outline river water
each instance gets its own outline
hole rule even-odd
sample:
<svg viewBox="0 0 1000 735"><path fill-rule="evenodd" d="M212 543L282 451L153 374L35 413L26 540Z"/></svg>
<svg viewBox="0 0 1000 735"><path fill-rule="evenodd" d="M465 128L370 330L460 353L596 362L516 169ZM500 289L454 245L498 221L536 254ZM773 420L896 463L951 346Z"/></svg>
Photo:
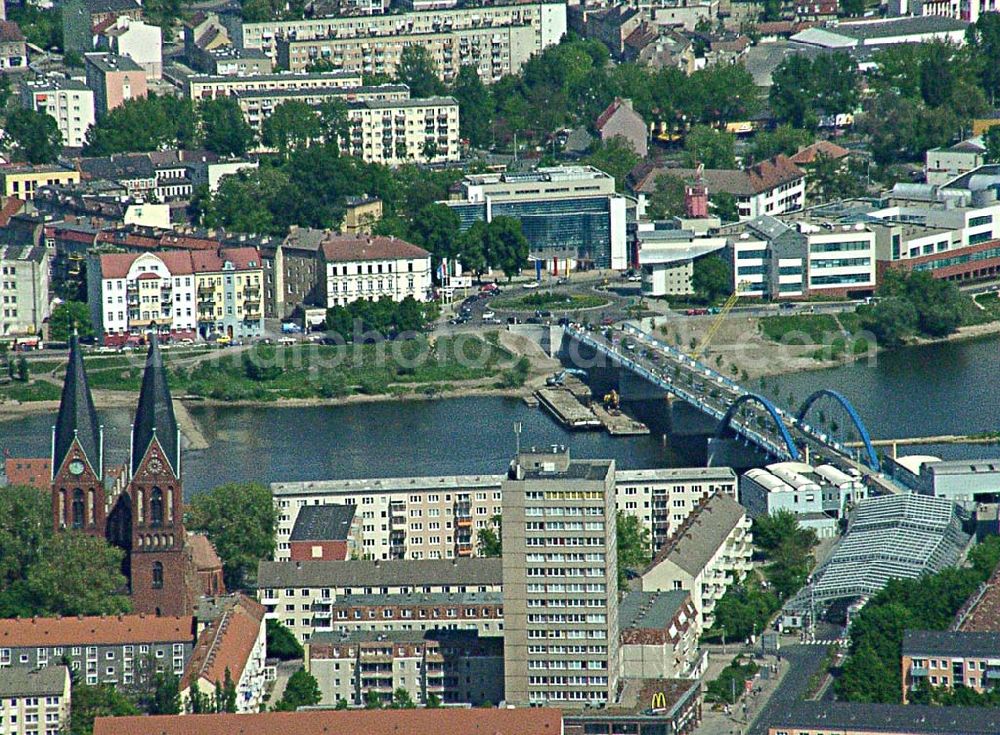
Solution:
<svg viewBox="0 0 1000 735"><path fill-rule="evenodd" d="M192 405L190 411L211 445L207 449L187 451L183 455L185 486L189 495L228 481L253 480L263 482L387 476L502 472L515 450L514 422L523 423L522 445L567 444L575 457L613 457L622 468L679 466L704 462L699 440L662 442L659 431L644 437L614 438L600 432L567 432L541 410L528 408L521 401L488 396L402 403L398 401L315 407L221 407ZM874 438L1000 431L1000 338L906 348L879 355L875 364L851 365L828 370L801 372L770 380L766 392L787 405L790 392L798 404L819 387L839 390L855 405ZM0 448L16 456L46 456L55 415L37 414L0 422ZM121 460L127 452L131 410L117 409L102 412L109 458ZM949 458L1000 456L1000 446L931 446L907 448L903 453L930 453Z"/></svg>

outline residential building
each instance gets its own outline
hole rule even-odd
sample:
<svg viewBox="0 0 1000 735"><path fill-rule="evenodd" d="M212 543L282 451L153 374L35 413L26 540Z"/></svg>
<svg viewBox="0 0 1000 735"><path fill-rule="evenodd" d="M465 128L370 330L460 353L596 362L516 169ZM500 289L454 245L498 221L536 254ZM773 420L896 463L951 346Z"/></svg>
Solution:
<svg viewBox="0 0 1000 735"><path fill-rule="evenodd" d="M822 201L832 198L829 192L824 191L822 184L822 178L813 175L821 164L834 166L839 173L848 173L851 151L827 140L819 140L814 143L799 149L795 154L789 156L789 160L801 169L806 172L806 192L807 198L818 197Z"/></svg>
<svg viewBox="0 0 1000 735"><path fill-rule="evenodd" d="M221 732L239 732L243 735L272 735L277 731L291 732L297 735L326 735L331 732L347 735L424 735L435 732L454 733L490 732L505 735L538 735L563 733L562 712L557 709L440 708L397 709L341 711L316 709L293 712L265 712L252 715L228 714L209 714L192 717L185 715L118 717L99 717L95 719L94 735L137 735L154 731L162 735L215 735Z"/></svg>
<svg viewBox="0 0 1000 735"><path fill-rule="evenodd" d="M71 700L71 678L67 667L54 665L37 669L19 668L0 668L0 729L7 735L57 735L68 730Z"/></svg>
<svg viewBox="0 0 1000 735"><path fill-rule="evenodd" d="M0 184L3 196L26 200L33 199L37 190L43 186L66 185L79 183L81 177L79 171L58 165L51 165L9 164L0 166Z"/></svg>
<svg viewBox="0 0 1000 735"><path fill-rule="evenodd" d="M320 560L325 561L342 561L353 557L358 551L361 545L359 541L360 530L356 518L357 507L353 505L322 504L304 507L300 509L289 539L291 560L296 561Z"/></svg>
<svg viewBox="0 0 1000 735"><path fill-rule="evenodd" d="M180 250L142 253L113 253L93 255L87 271L89 300L95 329L107 344L120 344L152 327L159 333L177 339L226 335L233 338L246 338L261 335L263 328L263 297L261 289L263 274L259 252L253 247L232 248L220 247L213 250L184 251Z"/></svg>
<svg viewBox="0 0 1000 735"><path fill-rule="evenodd" d="M258 50L252 49L241 50L231 46L204 51L199 54L197 69L205 74L215 76L246 76L269 75L274 73L274 64L270 57Z"/></svg>
<svg viewBox="0 0 1000 735"><path fill-rule="evenodd" d="M370 234L374 225L382 219L383 211L383 204L380 198L366 195L346 197L344 218L340 228L341 233L349 235Z"/></svg>
<svg viewBox="0 0 1000 735"><path fill-rule="evenodd" d="M473 630L486 637L502 635L503 627L502 593L498 591L475 592L411 592L396 594L353 594L340 596L335 600L323 600L314 607L314 617L312 622L310 640L318 633L329 632L344 634L360 631L377 633L393 631Z"/></svg>
<svg viewBox="0 0 1000 735"><path fill-rule="evenodd" d="M4 465L5 484L15 486L26 486L35 488L42 491L48 491L51 475L51 459L45 458L6 457Z"/></svg>
<svg viewBox="0 0 1000 735"><path fill-rule="evenodd" d="M63 28L64 49L82 54L94 50L96 40L102 31L114 25L119 17L126 17L138 21L142 19L142 5L136 0L67 0L61 4L61 16Z"/></svg>
<svg viewBox="0 0 1000 735"><path fill-rule="evenodd" d="M25 37L17 23L0 19L0 72L27 70L28 65L27 46Z"/></svg>
<svg viewBox="0 0 1000 735"><path fill-rule="evenodd" d="M369 696L377 696L385 706L391 704L396 691L403 688L418 706L427 704L432 695L444 704L483 706L503 702L503 643L500 637L481 638L474 630L398 631L386 632L358 631L345 634L318 633L306 645L306 668L316 678L321 694L320 705L331 706L342 700L354 706L365 706Z"/></svg>
<svg viewBox="0 0 1000 735"><path fill-rule="evenodd" d="M106 49L118 56L129 58L140 67L147 79L160 79L162 75L162 32L160 26L151 24L125 16L119 16L111 26L103 30L99 36L98 47Z"/></svg>
<svg viewBox="0 0 1000 735"><path fill-rule="evenodd" d="M856 297L873 293L876 285L876 261L877 235L870 223L841 224L810 212L806 215L789 216L783 221L765 215L750 221L722 228L721 234L728 236L725 256L733 268L733 287L746 296L773 299L807 298L811 296Z"/></svg>
<svg viewBox="0 0 1000 735"><path fill-rule="evenodd" d="M363 86L362 75L358 73L338 71L300 74L273 73L253 74L243 76L202 74L189 76L185 79L185 93L189 99L196 100L226 96L237 92L258 91L283 91L338 87L343 88L357 88Z"/></svg>
<svg viewBox="0 0 1000 735"><path fill-rule="evenodd" d="M402 102L409 99L409 90L406 85L396 84L388 84L373 86L346 86L336 84L329 86L304 86L299 88L277 89L237 89L230 92L236 99L247 123L260 134L264 122L279 104L291 101L303 102L312 106L318 106L327 101L335 100L350 104L357 101L373 100Z"/></svg>
<svg viewBox="0 0 1000 735"><path fill-rule="evenodd" d="M689 592L703 630L712 626L716 604L729 587L740 582L751 568L752 546L751 521L740 504L726 494L716 493L704 502L692 513L670 541L658 550L650 564L641 576L641 590L647 592L685 590Z"/></svg>
<svg viewBox="0 0 1000 735"><path fill-rule="evenodd" d="M49 256L44 246L16 245L0 245L0 338L34 335L41 334L43 325L49 316Z"/></svg>
<svg viewBox="0 0 1000 735"><path fill-rule="evenodd" d="M325 59L345 69L360 71L367 64L370 72L394 75L399 56L406 45L418 43L429 50L439 72L446 81L454 76L462 64L474 64L485 82L494 81L507 74L516 73L531 56L559 42L566 31L566 5L554 2L531 2L519 4L433 10L365 17L337 17L246 23L233 16L223 17L237 46L263 50L273 58L278 58L283 43L313 42L313 52L307 46L288 69L294 71L308 59ZM284 58L289 63L296 56L285 46Z"/></svg>
<svg viewBox="0 0 1000 735"><path fill-rule="evenodd" d="M325 303L325 266L322 259L321 247L329 232L292 225L283 241L263 247L261 251L265 275L265 312L267 317L286 318L292 315L300 305L321 305Z"/></svg>
<svg viewBox="0 0 1000 735"><path fill-rule="evenodd" d="M737 495L737 475L731 468L721 467L696 468L662 468L638 470L617 470L615 474L616 486L616 506L618 511L638 517L643 528L649 532L654 552L670 539L691 513L706 499L716 493L723 493L736 500Z"/></svg>
<svg viewBox="0 0 1000 735"><path fill-rule="evenodd" d="M521 451L512 463L503 485L503 559L505 701L516 706L555 704L570 708L605 705L616 700L619 675L618 573L615 517L615 461L572 459L564 446L550 449Z"/></svg>
<svg viewBox="0 0 1000 735"><path fill-rule="evenodd" d="M749 470L740 477L739 501L747 510L752 518L787 511L796 514L800 527L813 529L820 538L831 538L837 535L840 521L851 507L867 498L867 489L860 478L850 475L831 465L814 466L800 462L782 462Z"/></svg>
<svg viewBox="0 0 1000 735"><path fill-rule="evenodd" d="M85 58L87 85L94 92L96 116L101 117L131 99L145 98L148 92L146 74L141 66L128 57L110 53L87 53Z"/></svg>
<svg viewBox="0 0 1000 735"><path fill-rule="evenodd" d="M258 598L267 610L267 617L279 620L304 642L309 640L314 630L334 631L332 606L343 598L358 595L457 594L499 592L502 584L500 559L491 558L437 560L390 560L380 561L354 560L330 562L318 561L296 562L260 562L258 569ZM500 629L485 630L475 621L487 617L495 621L499 617L495 610L484 616L479 611L469 626L494 636ZM445 613L444 620L454 616L456 627L460 625L456 607L455 616Z"/></svg>
<svg viewBox="0 0 1000 735"><path fill-rule="evenodd" d="M700 620L693 604L690 592L683 590L655 592L631 591L619 602L619 619L621 631L621 676L626 679L671 679L682 678L695 679L699 677L706 659L699 655L698 642L702 629Z"/></svg>
<svg viewBox="0 0 1000 735"><path fill-rule="evenodd" d="M995 569L988 581L973 593L957 614L954 624L955 629L965 632L989 632L1000 633L1000 569Z"/></svg>
<svg viewBox="0 0 1000 735"><path fill-rule="evenodd" d="M981 136L977 136L949 146L943 146L930 149L925 153L925 179L928 184L942 185L961 175L978 168L986 163L986 149Z"/></svg>
<svg viewBox="0 0 1000 735"><path fill-rule="evenodd" d="M431 258L430 253L399 238L379 236L351 236L330 234L322 243L321 250L326 272L326 307L343 306L363 298L374 302L386 296L398 302L409 296L423 303L431 298Z"/></svg>
<svg viewBox="0 0 1000 735"><path fill-rule="evenodd" d="M464 231L476 221L491 222L496 216L509 216L520 220L524 234L529 242L533 258L544 261L547 271L561 274L573 268L586 267L627 269L626 219L627 199L615 192L615 178L590 166L542 167L528 173L493 173L468 175L457 185L457 191L449 201L443 202L457 213Z"/></svg>
<svg viewBox="0 0 1000 735"><path fill-rule="evenodd" d="M924 631L906 630L903 636L901 662L902 669L903 703L907 704L908 694L917 688L942 688L949 689L963 687L979 693L992 691L1000 680L1000 633L990 632Z"/></svg>
<svg viewBox="0 0 1000 735"><path fill-rule="evenodd" d="M21 91L21 106L54 117L61 134L64 147L79 148L84 145L87 130L95 121L95 96L93 91L82 82L72 79L56 77L44 77L23 84Z"/></svg>
<svg viewBox="0 0 1000 735"><path fill-rule="evenodd" d="M634 109L631 100L616 97L614 101L599 115L595 123L595 128L602 141L607 144L613 137L620 137L627 141L640 158L646 158L648 151L648 127L643 119Z"/></svg>
<svg viewBox="0 0 1000 735"><path fill-rule="evenodd" d="M109 616L7 619L0 630L0 672L6 667L28 670L50 666L59 671L64 660L82 683L93 685L108 683L121 687L135 684L137 676L145 676L152 670L181 675L193 650L196 620L190 616L173 616L119 615Z"/></svg>
<svg viewBox="0 0 1000 735"><path fill-rule="evenodd" d="M996 708L858 703L818 701L802 701L784 705L767 726L767 735L859 735L949 735L960 732L964 735L990 735L1000 730L1000 713Z"/></svg>
<svg viewBox="0 0 1000 735"><path fill-rule="evenodd" d="M256 600L239 593L223 601L223 611L200 632L185 671L179 682L181 702L188 703L194 689L206 694L211 694L230 680L235 686L236 696L235 711L239 713L258 713L265 698L265 675L266 639L264 609Z"/></svg>
<svg viewBox="0 0 1000 735"><path fill-rule="evenodd" d="M454 97L432 97L405 100L371 99L348 103L349 135L342 143L342 149L367 162L395 166L407 163L434 163L457 162L461 156L459 129L459 105Z"/></svg>

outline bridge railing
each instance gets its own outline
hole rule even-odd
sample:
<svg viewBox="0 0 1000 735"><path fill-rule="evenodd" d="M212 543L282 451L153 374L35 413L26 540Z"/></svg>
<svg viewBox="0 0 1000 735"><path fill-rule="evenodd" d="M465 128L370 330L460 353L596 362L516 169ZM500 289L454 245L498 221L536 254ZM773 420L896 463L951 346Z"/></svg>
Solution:
<svg viewBox="0 0 1000 735"><path fill-rule="evenodd" d="M697 408L717 420L722 420L726 413L705 402L700 396L685 389L655 373L623 353L592 337L586 332L567 326L565 330L580 342L597 350L622 366L631 370L668 393L674 395ZM731 428L748 440L777 457L788 458L787 448L783 447L739 419L735 417L730 421ZM665 350L677 359L696 367L700 364L675 349ZM648 336L645 332L633 328L628 330L630 334ZM730 380L730 385L740 392L744 389ZM719 376L717 372L709 370L705 377Z"/></svg>

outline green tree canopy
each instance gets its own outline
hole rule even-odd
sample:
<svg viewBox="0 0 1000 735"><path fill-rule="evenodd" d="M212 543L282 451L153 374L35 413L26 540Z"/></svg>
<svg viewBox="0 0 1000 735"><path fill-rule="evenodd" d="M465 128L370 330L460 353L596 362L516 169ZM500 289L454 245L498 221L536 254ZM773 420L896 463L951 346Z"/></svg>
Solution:
<svg viewBox="0 0 1000 735"><path fill-rule="evenodd" d="M132 716L141 714L139 710L128 697L116 690L114 686L109 684L89 685L75 683L72 688L72 703L69 728L70 735L92 735L95 717L111 717Z"/></svg>
<svg viewBox="0 0 1000 735"><path fill-rule="evenodd" d="M434 61L426 46L414 44L405 47L400 57L396 79L399 83L408 85L412 98L424 98L437 96L443 94L445 89L441 81Z"/></svg>
<svg viewBox="0 0 1000 735"><path fill-rule="evenodd" d="M615 136L605 142L598 142L594 151L587 159L587 163L612 176L615 180L617 191L623 191L625 187L625 180L630 171L637 165L640 160L631 142L622 136Z"/></svg>
<svg viewBox="0 0 1000 735"><path fill-rule="evenodd" d="M151 94L144 98L133 98L112 110L88 129L84 154L88 156L106 156L116 153L153 151L171 147L192 148L198 140L198 120L193 104L190 100L169 96L158 96Z"/></svg>
<svg viewBox="0 0 1000 735"><path fill-rule="evenodd" d="M277 149L283 158L287 158L290 151L307 146L313 141L320 139L323 133L323 127L319 117L314 109L306 103L298 100L289 100L276 106L269 117L265 119L262 125L262 140L264 144Z"/></svg>
<svg viewBox="0 0 1000 735"><path fill-rule="evenodd" d="M124 553L104 540L75 531L63 531L52 535L45 543L40 558L29 568L24 586L25 594L39 614L62 615L80 615L117 614L131 611L130 599L125 595L127 582L121 572Z"/></svg>
<svg viewBox="0 0 1000 735"><path fill-rule="evenodd" d="M304 653L303 648L291 631L278 620L267 618L266 623L266 645L268 655L284 661L291 660L301 660Z"/></svg>
<svg viewBox="0 0 1000 735"><path fill-rule="evenodd" d="M200 104L198 110L201 121L204 148L223 156L244 156L253 144L255 136L253 130L247 123L235 98L230 96L203 100Z"/></svg>
<svg viewBox="0 0 1000 735"><path fill-rule="evenodd" d="M772 132L760 132L755 134L751 156L755 163L771 158L779 154L792 155L800 149L813 143L814 137L810 132L802 129L795 128L789 125L781 125Z"/></svg>
<svg viewBox="0 0 1000 735"><path fill-rule="evenodd" d="M701 125L693 127L685 140L685 150L687 154L687 162L689 166L696 166L700 163L707 168L716 169L730 169L735 167L735 137L728 132L716 130L710 127Z"/></svg>
<svg viewBox="0 0 1000 735"><path fill-rule="evenodd" d="M523 233L520 220L504 216L497 216L487 226L487 237L488 245L487 250L490 254L494 265L500 268L509 279L521 272L528 265L529 244Z"/></svg>
<svg viewBox="0 0 1000 735"><path fill-rule="evenodd" d="M684 215L685 211L685 182L678 177L663 173L656 178L654 192L647 199L647 215L655 220Z"/></svg>
<svg viewBox="0 0 1000 735"><path fill-rule="evenodd" d="M302 667L289 678L283 696L274 706L274 711L294 711L301 707L317 705L321 699L321 692L315 678Z"/></svg>
<svg viewBox="0 0 1000 735"><path fill-rule="evenodd" d="M618 582L619 590L626 590L628 586L628 570L640 570L651 560L651 540L649 531L643 527L637 516L629 515L619 511L616 517Z"/></svg>
<svg viewBox="0 0 1000 735"><path fill-rule="evenodd" d="M708 302L714 302L732 293L732 272L730 266L718 255L711 254L695 260L693 264L692 287L696 294Z"/></svg>
<svg viewBox="0 0 1000 735"><path fill-rule="evenodd" d="M19 108L8 112L4 126L5 139L8 139L17 157L33 164L51 163L56 161L62 150L62 137L55 118L47 114L28 109Z"/></svg>
<svg viewBox="0 0 1000 735"><path fill-rule="evenodd" d="M490 525L485 528L479 530L478 537L479 555L485 557L502 557L502 515L495 515L490 520Z"/></svg>
<svg viewBox="0 0 1000 735"><path fill-rule="evenodd" d="M987 130L983 137L986 150L985 158L987 163L1000 163L1000 125L994 125Z"/></svg>
<svg viewBox="0 0 1000 735"><path fill-rule="evenodd" d="M271 557L275 548L275 532L277 517L269 488L255 483L229 483L195 496L190 506L188 529L205 532L223 561L226 586L230 589L240 589L255 579L258 562Z"/></svg>
<svg viewBox="0 0 1000 735"><path fill-rule="evenodd" d="M493 102L490 91L481 80L475 66L463 65L460 69L450 91L459 103L460 115L460 133L463 138L467 138L473 147L486 147L491 142L491 122Z"/></svg>
<svg viewBox="0 0 1000 735"><path fill-rule="evenodd" d="M773 83L770 92L770 105L777 119L796 128L815 128L822 114L830 115L851 112L857 107L859 96L859 81L855 63L847 53L821 54L813 58L798 54L788 56L777 68L772 76Z"/></svg>
<svg viewBox="0 0 1000 735"><path fill-rule="evenodd" d="M68 342L75 328L80 337L87 338L94 336L89 306L85 302L68 301L60 304L53 310L49 318L50 332L50 340L57 342Z"/></svg>

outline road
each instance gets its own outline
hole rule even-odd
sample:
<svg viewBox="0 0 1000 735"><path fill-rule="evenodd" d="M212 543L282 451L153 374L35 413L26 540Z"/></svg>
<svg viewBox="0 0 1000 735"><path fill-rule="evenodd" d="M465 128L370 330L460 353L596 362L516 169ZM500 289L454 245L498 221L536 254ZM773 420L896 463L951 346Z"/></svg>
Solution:
<svg viewBox="0 0 1000 735"><path fill-rule="evenodd" d="M824 645L806 645L795 644L782 647L782 658L788 660L788 668L778 686L761 708L755 715L751 714L752 721L746 735L766 735L769 723L791 704L803 698L806 694L812 676L820 667L826 655L827 649Z"/></svg>

